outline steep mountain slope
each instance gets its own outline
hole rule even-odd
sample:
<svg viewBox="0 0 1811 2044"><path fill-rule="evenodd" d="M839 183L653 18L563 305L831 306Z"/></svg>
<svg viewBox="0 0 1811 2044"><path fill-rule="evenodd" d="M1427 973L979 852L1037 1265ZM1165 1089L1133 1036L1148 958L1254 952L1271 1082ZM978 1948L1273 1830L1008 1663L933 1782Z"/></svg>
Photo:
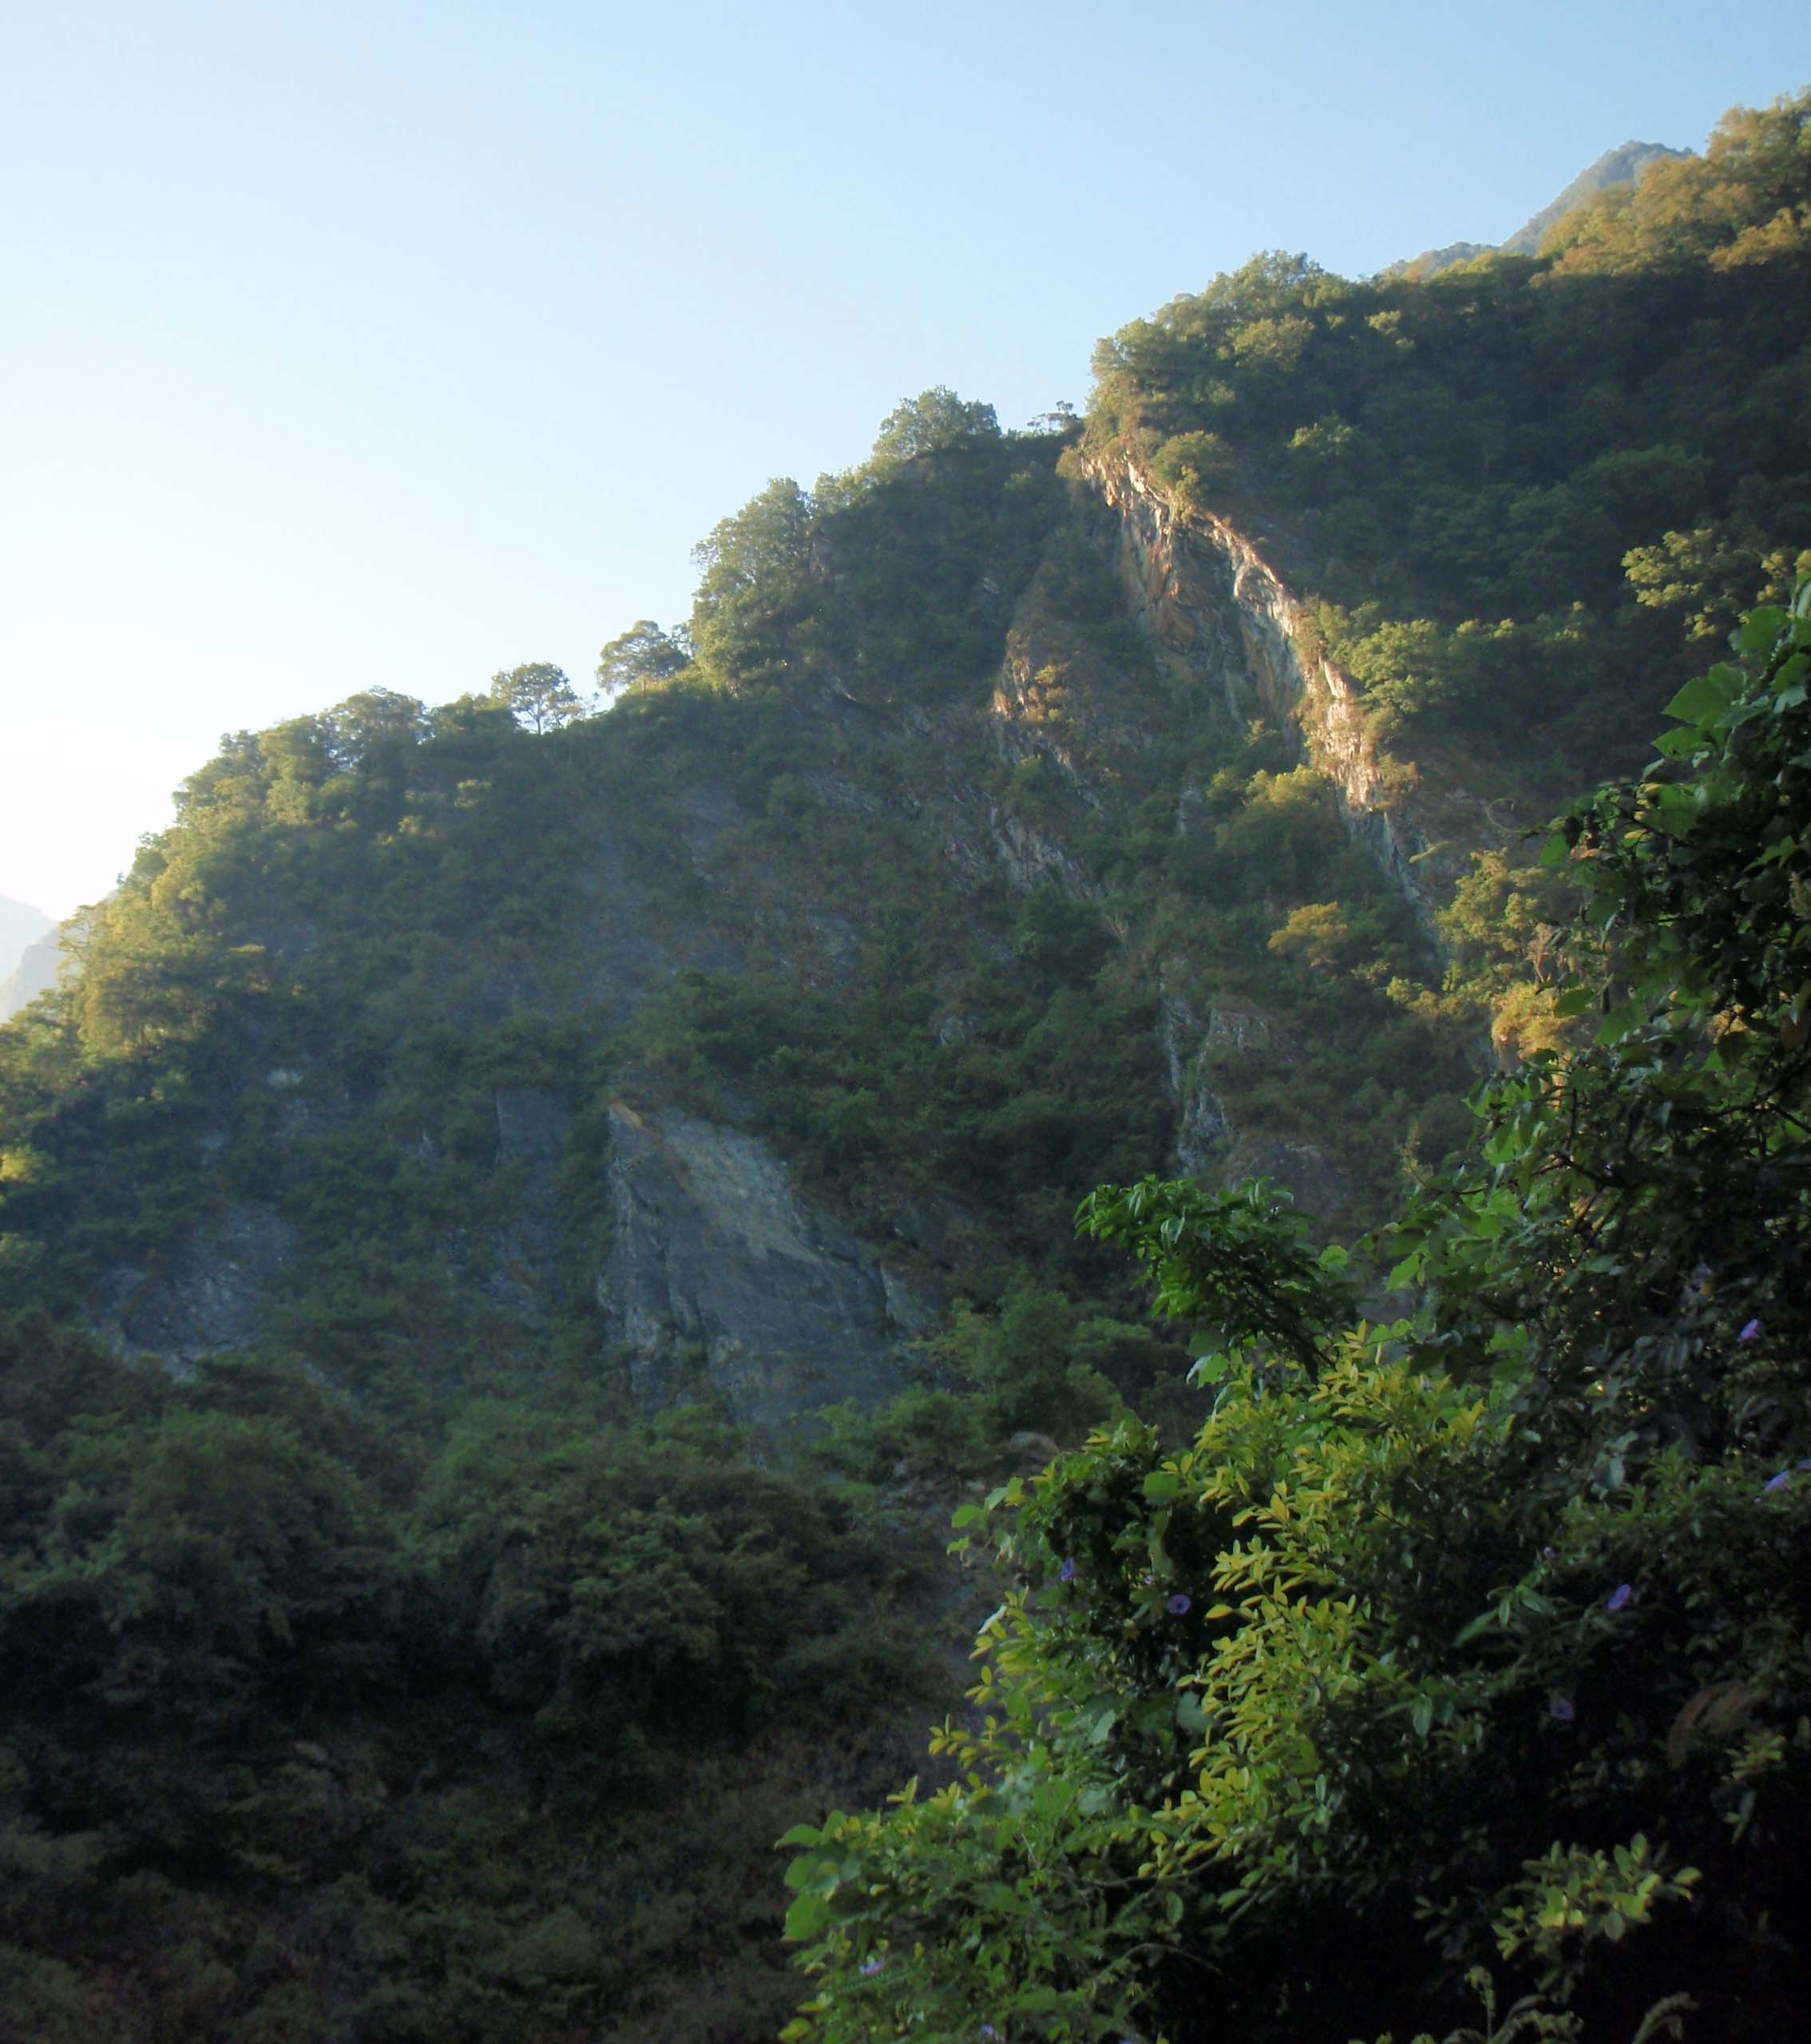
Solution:
<svg viewBox="0 0 1811 2044"><path fill-rule="evenodd" d="M633 691L608 715L535 737L481 702L434 713L379 696L236 745L184 790L180 822L95 918L80 988L14 1037L8 1116L38 1162L6 1209L13 1294L81 1305L115 1342L183 1360L256 1338L347 1382L518 1375L584 1352L651 1399L693 1352L742 1416L771 1419L852 1394L869 1403L905 1381L907 1349L954 1290L994 1298L1021 1266L1087 1293L1093 1272L1064 1245L1073 1203L1096 1181L1165 1163L1274 1175L1324 1214L1361 1214L1388 1190L1395 1151L1428 1102L1467 1083L1464 1043L1393 1005L1365 975L1428 961L1427 907L1398 849L1375 866L1348 826L1369 814L1363 788L1337 795L1306 766L1286 691L1247 671L1239 597L1223 576L1187 625L1137 609L1115 572L1122 521L1092 491L1055 478L1060 438L1004 438L992 428L828 484L778 553L767 501L721 528L716 549L747 584L699 620L735 684L698 671ZM1310 900L1346 918L1345 959L1266 950L1270 933ZM1226 649L1211 673L1182 635L1212 632Z"/></svg>
<svg viewBox="0 0 1811 2044"><path fill-rule="evenodd" d="M1079 1198L1151 1172L1282 1184L1330 1234L1363 1227L1472 1127L1460 1097L1485 1069L1565 1039L1547 979L1567 881L1525 860L1519 835L1639 745L1677 683L1811 532L1804 100L1732 123L1710 150L1562 224L1554 256L1362 286L1266 258L1106 343L1089 419L1002 434L989 407L932 390L886 421L871 460L808 490L778 481L707 539L689 626L636 625L604 649L608 713L572 719L543 669L434 710L380 690L224 747L77 939L79 971L0 1030L0 1652L29 1673L0 1752L0 1851L22 1878L0 1905L0 1988L46 2038L497 2039L769 2035L785 2006L770 1840L826 1800L874 1801L911 1767L917 1721L955 1703L940 1646L973 1631L999 1586L938 1563L949 1511L1127 1404L1179 1440L1200 1423L1193 1325L1148 1327L1124 1259L1072 1230Z"/></svg>

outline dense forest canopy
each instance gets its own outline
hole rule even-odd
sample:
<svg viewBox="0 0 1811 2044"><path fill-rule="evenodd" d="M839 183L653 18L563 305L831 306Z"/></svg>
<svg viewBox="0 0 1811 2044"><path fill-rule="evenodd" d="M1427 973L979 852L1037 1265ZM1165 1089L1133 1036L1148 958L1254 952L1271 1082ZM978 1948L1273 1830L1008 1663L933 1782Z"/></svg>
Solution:
<svg viewBox="0 0 1811 2044"><path fill-rule="evenodd" d="M1430 279L1342 279L1301 256L1267 255L1102 343L1087 446L1098 454L1130 451L1189 505L1210 506L1269 533L1278 557L1318 604L1317 628L1405 747L1482 751L1496 786L1524 778L1551 804L1583 782L1635 765L1628 691L1635 677L1686 671L1760 591L1780 597L1811 525L1811 353L1803 318L1811 253L1811 93L1726 117L1705 156L1658 163L1555 225L1538 259L1492 253Z"/></svg>
<svg viewBox="0 0 1811 2044"><path fill-rule="evenodd" d="M805 487L780 477L703 539L689 619L635 621L602 646L593 696L540 660L434 708L382 687L221 745L113 896L69 928L64 979L0 1032L0 2028L69 2044L769 2038L791 2006L772 1839L793 1828L791 1932L813 1976L794 2039L1348 2038L1476 2020L1467 1969L1496 1974L1494 2036L1656 2036L1690 1994L1694 2040L1785 2034L1805 1996L1804 1373L1807 620L1784 606L1811 535L1811 93L1726 119L1703 157L1661 161L1558 223L1540 252L1355 283L1270 255L1103 343L1093 405L1017 431L942 386L900 404L863 462ZM1226 564L1228 533L1294 589L1293 703L1254 681L1261 636ZM1376 792L1359 806L1304 737L1323 656L1353 687ZM753 1349L810 1340L822 1400L748 1404ZM1169 521L1167 559L1142 560L1108 486L1128 469ZM951 1674L993 1604L971 1709ZM743 1242L755 1301L706 1288ZM822 1301L860 1297L873 1321L826 1337ZM1150 600L1153 576L1196 605L1187 633ZM880 1811L945 1713L918 1790ZM761 1319L790 1284L819 1317Z"/></svg>

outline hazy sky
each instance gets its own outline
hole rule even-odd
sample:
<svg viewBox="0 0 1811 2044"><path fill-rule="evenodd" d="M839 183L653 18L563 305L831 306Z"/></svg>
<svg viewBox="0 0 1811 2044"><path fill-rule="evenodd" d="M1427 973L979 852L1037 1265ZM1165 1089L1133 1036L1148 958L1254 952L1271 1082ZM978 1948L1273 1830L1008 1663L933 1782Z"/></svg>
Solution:
<svg viewBox="0 0 1811 2044"><path fill-rule="evenodd" d="M443 702L521 660L551 660L588 680L600 644L642 615L672 624L689 608L691 545L777 473L813 478L864 458L879 420L902 397L943 382L1018 424L1063 398L1082 404L1094 339L1266 247L1301 250L1350 275L1448 240L1505 236L1602 151L1631 137L1698 148L1719 113L1805 84L1803 0L1523 0L1515 7L1044 0L742 4L216 4L27 0L0 21L0 179L7 244L0 318L0 892L60 915L104 892L222 732L303 713L376 684Z"/></svg>

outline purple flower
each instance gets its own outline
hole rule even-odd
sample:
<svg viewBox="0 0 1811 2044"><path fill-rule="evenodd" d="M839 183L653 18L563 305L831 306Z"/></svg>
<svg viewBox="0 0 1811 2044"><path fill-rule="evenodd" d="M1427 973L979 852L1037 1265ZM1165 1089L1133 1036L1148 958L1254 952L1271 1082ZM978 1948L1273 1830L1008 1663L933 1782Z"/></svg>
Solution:
<svg viewBox="0 0 1811 2044"><path fill-rule="evenodd" d="M1796 1468L1801 1472L1811 1472L1811 1457L1806 1457L1800 1460L1796 1465Z"/></svg>
<svg viewBox="0 0 1811 2044"><path fill-rule="evenodd" d="M1621 1612L1634 1600L1635 1592L1632 1584L1625 1582L1616 1587L1607 1599L1605 1608L1611 1613Z"/></svg>
<svg viewBox="0 0 1811 2044"><path fill-rule="evenodd" d="M858 1970L863 1977L873 1977L883 1971L885 1962L883 1959L878 1958L862 1963Z"/></svg>
<svg viewBox="0 0 1811 2044"><path fill-rule="evenodd" d="M1754 1343L1761 1337L1761 1323L1758 1317L1750 1320L1739 1331L1737 1338L1740 1343Z"/></svg>
<svg viewBox="0 0 1811 2044"><path fill-rule="evenodd" d="M1076 1562L1072 1558L1064 1561L1059 1571L1059 1579L1065 1583L1073 1580L1076 1573Z"/></svg>
<svg viewBox="0 0 1811 2044"><path fill-rule="evenodd" d="M1575 1717L1575 1709L1572 1700L1568 1697L1556 1693L1550 1697L1547 1708L1549 1715L1556 1721L1563 1724L1572 1724Z"/></svg>
<svg viewBox="0 0 1811 2044"><path fill-rule="evenodd" d="M1165 1608L1169 1614L1178 1616L1185 1614L1191 1607L1192 1600L1186 1594L1178 1593L1167 1598Z"/></svg>
<svg viewBox="0 0 1811 2044"><path fill-rule="evenodd" d="M1792 1472L1788 1470L1782 1470L1769 1479L1763 1487L1763 1494L1777 1491L1789 1485Z"/></svg>

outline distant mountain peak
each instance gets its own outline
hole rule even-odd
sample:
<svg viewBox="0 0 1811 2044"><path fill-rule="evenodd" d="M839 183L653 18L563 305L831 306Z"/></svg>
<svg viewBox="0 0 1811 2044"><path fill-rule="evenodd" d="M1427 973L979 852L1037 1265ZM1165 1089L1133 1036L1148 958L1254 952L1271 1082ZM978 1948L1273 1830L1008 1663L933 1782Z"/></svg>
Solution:
<svg viewBox="0 0 1811 2044"><path fill-rule="evenodd" d="M1546 233L1566 215L1611 188L1635 183L1653 162L1688 156L1694 153L1651 142L1630 141L1603 153L1568 184L1555 199L1536 212L1514 233L1496 245L1462 241L1424 252L1414 258L1389 266L1383 274L1390 276L1411 271L1424 278L1493 252L1536 255Z"/></svg>
<svg viewBox="0 0 1811 2044"><path fill-rule="evenodd" d="M1571 182L1554 200L1536 214L1499 246L1505 251L1532 255L1537 253L1544 236L1562 217L1609 188L1637 182L1650 164L1658 160L1675 160L1694 153L1656 143L1630 141L1603 154Z"/></svg>
<svg viewBox="0 0 1811 2044"><path fill-rule="evenodd" d="M0 895L0 980L6 980L18 965L27 949L55 928L53 919L37 907Z"/></svg>
<svg viewBox="0 0 1811 2044"><path fill-rule="evenodd" d="M0 979L0 1022L4 1022L56 983L61 955L58 932L53 925L46 933L25 946ZM0 963L8 962L7 954L0 954Z"/></svg>

